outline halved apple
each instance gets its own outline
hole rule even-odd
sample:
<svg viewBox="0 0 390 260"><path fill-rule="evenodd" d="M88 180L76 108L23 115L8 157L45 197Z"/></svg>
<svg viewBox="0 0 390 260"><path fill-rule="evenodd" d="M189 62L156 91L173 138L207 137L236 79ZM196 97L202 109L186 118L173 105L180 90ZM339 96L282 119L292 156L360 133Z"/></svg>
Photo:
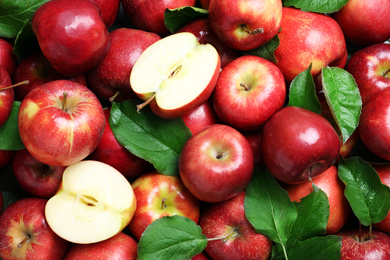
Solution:
<svg viewBox="0 0 390 260"><path fill-rule="evenodd" d="M180 117L185 113L198 106L207 100L211 94L216 84L220 70L220 58L216 48L209 44L200 44L197 39L192 33L186 32L181 32L165 37L151 45L141 53L134 65L130 77L130 85L139 98L146 101L138 106L139 110L148 103L154 113L161 117L170 119Z"/></svg>
<svg viewBox="0 0 390 260"><path fill-rule="evenodd" d="M86 160L74 164L67 167L64 172L61 186L56 194L48 200L45 209L46 220L53 231L62 238L71 242L81 244L87 244L102 241L111 237L122 231L130 222L134 214L136 207L136 199L130 183L120 172L107 164L98 161Z"/></svg>

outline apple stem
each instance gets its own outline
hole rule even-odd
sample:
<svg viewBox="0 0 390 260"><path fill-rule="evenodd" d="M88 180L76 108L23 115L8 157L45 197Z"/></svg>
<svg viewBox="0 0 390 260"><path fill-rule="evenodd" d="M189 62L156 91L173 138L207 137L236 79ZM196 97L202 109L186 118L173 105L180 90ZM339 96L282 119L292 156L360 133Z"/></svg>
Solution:
<svg viewBox="0 0 390 260"><path fill-rule="evenodd" d="M17 87L22 85L26 85L29 84L29 80L26 80L21 82L5 87L1 88L0 86L0 90L5 90Z"/></svg>
<svg viewBox="0 0 390 260"><path fill-rule="evenodd" d="M388 70L384 72L383 76L386 77L390 76L390 69L388 69Z"/></svg>
<svg viewBox="0 0 390 260"><path fill-rule="evenodd" d="M250 89L251 88L247 86L243 83L240 83L240 87L244 88L245 91L249 91Z"/></svg>
<svg viewBox="0 0 390 260"><path fill-rule="evenodd" d="M155 98L156 94L156 91L149 99L142 103L137 105L136 108L137 106L137 112L140 113L140 110L147 105Z"/></svg>
<svg viewBox="0 0 390 260"><path fill-rule="evenodd" d="M114 102L115 98L120 94L120 91L117 91L113 96L109 98L109 100L111 103Z"/></svg>
<svg viewBox="0 0 390 260"><path fill-rule="evenodd" d="M62 110L65 112L67 112L68 108L67 110L67 101L68 93L66 92L63 93L64 98L62 104Z"/></svg>
<svg viewBox="0 0 390 260"><path fill-rule="evenodd" d="M31 239L31 235L27 235L27 237L22 240L17 246L19 248L21 248L23 245L25 243L29 240Z"/></svg>
<svg viewBox="0 0 390 260"><path fill-rule="evenodd" d="M254 35L256 35L260 33L264 33L264 29L262 28L258 28L252 31L248 30L249 29L245 26L247 25L242 25L243 30L248 33Z"/></svg>
<svg viewBox="0 0 390 260"><path fill-rule="evenodd" d="M167 199L165 198L163 198L161 204L161 209L165 209L167 206L165 203Z"/></svg>
<svg viewBox="0 0 390 260"><path fill-rule="evenodd" d="M237 237L239 234L238 229L234 229L234 231L223 239L222 242L225 243L230 239L233 238Z"/></svg>

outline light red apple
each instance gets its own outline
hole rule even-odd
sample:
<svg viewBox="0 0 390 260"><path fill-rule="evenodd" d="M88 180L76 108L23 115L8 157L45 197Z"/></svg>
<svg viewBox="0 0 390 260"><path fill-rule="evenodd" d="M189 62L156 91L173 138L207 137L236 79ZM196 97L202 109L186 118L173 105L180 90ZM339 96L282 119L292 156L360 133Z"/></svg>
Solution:
<svg viewBox="0 0 390 260"><path fill-rule="evenodd" d="M189 138L185 144L180 154L179 161L179 169L180 175L184 184L193 195L202 201L215 203L223 201L231 198L246 188L249 183L252 176L254 165L254 158L252 148L246 138L237 130L230 126L221 124L215 124L206 128Z"/></svg>
<svg viewBox="0 0 390 260"><path fill-rule="evenodd" d="M0 38L0 66L1 66L6 69L6 70L11 77L17 64L17 59L14 53L13 52L13 46L9 40L4 38Z"/></svg>
<svg viewBox="0 0 390 260"><path fill-rule="evenodd" d="M26 148L36 159L45 164L55 166L67 166L75 163L85 158L90 155L100 142L104 130L105 120L102 106L95 94L85 86L78 83L67 80L57 80L39 86L32 90L23 100L20 106L18 120L18 126L21 139Z"/></svg>
<svg viewBox="0 0 390 260"><path fill-rule="evenodd" d="M382 183L390 187L390 165L388 164L379 164L375 165L376 164L372 165L378 174ZM381 222L372 224L374 229L390 234L390 210L387 215Z"/></svg>
<svg viewBox="0 0 390 260"><path fill-rule="evenodd" d="M47 200L42 198L28 197L16 201L9 205L0 215L0 258L5 260L8 259L21 259L62 260L70 246L70 243L61 238L53 232L46 222L44 211Z"/></svg>
<svg viewBox="0 0 390 260"><path fill-rule="evenodd" d="M0 66L0 128L6 122L11 114L15 98L14 89L12 88L6 88L11 86L12 84L11 78L9 74L6 69Z"/></svg>
<svg viewBox="0 0 390 260"><path fill-rule="evenodd" d="M273 242L263 235L257 232L248 220L246 219L244 207L245 192L243 191L226 201L207 205L202 212L199 223L203 233L208 239L217 238L221 238L216 240L208 240L205 252L213 259L245 259L247 260L254 259L258 260L263 259L269 259L272 250Z"/></svg>
<svg viewBox="0 0 390 260"><path fill-rule="evenodd" d="M268 42L277 35L280 28L282 16L282 0L236 0L234 1L210 1L208 8L208 14L210 26L219 39L228 46L239 51L245 51L254 49Z"/></svg>
<svg viewBox="0 0 390 260"><path fill-rule="evenodd" d="M200 213L200 208L198 199L194 197L184 185L179 176L174 176L164 175L156 171L152 171L138 177L132 184L132 185L137 202L137 207L133 217L128 227L131 233L136 240L140 239L143 232L154 220L167 216L178 215L188 217L198 224Z"/></svg>
<svg viewBox="0 0 390 260"><path fill-rule="evenodd" d="M278 67L271 62L261 57L250 55L245 55L237 58L224 67L220 74L212 96L214 108L219 118L225 123L241 131L253 131L260 130L263 125L270 119L272 115L284 106L286 98L286 87L283 75Z"/></svg>

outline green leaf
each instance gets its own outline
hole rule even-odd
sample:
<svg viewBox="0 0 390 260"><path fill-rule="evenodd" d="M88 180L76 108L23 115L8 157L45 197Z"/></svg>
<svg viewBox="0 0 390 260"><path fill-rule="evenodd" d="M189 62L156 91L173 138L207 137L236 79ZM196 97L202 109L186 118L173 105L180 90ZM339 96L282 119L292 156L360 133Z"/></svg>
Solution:
<svg viewBox="0 0 390 260"><path fill-rule="evenodd" d="M15 38L24 25L26 20L30 20L37 9L43 4L50 0L2 0L0 3L0 37L11 38Z"/></svg>
<svg viewBox="0 0 390 260"><path fill-rule="evenodd" d="M136 109L137 101L133 100L128 100L118 103L114 102L111 107L110 120L110 125L117 140L121 144L133 154L153 164L156 170L161 173L167 175L178 175L178 162L181 151L185 143L191 135L190 130L185 125L181 118L170 120L159 117L153 113L149 107L144 107L139 114Z"/></svg>
<svg viewBox="0 0 390 260"><path fill-rule="evenodd" d="M288 106L294 106L301 107L316 113L320 114L322 110L321 105L318 98L316 94L316 89L313 78L311 73L312 63L305 71L298 74L293 80L289 88L289 99Z"/></svg>
<svg viewBox="0 0 390 260"><path fill-rule="evenodd" d="M355 215L363 225L368 226L374 223L380 222L388 214L390 207L390 188L386 185L382 184L378 174L372 166L357 156L346 159L341 158L339 165L338 174L340 178L346 185L344 193Z"/></svg>
<svg viewBox="0 0 390 260"><path fill-rule="evenodd" d="M0 129L0 150L20 150L25 148L20 138L18 127L18 117L19 109L21 102L19 101L15 101L13 105L13 106L10 117L8 119Z"/></svg>
<svg viewBox="0 0 390 260"><path fill-rule="evenodd" d="M273 62L277 63L277 61L274 55L275 50L276 50L280 43L280 41L278 35L275 35L273 39L272 39L268 42L253 50L247 51L242 54L247 55L253 55L261 57L270 61Z"/></svg>
<svg viewBox="0 0 390 260"><path fill-rule="evenodd" d="M257 166L254 171L252 179L246 189L246 193L244 202L245 214L248 220L253 226L257 232L263 234L273 241L280 244L284 247L292 229L292 227L297 217L297 211L293 203L290 199L286 191L278 183L265 167Z"/></svg>
<svg viewBox="0 0 390 260"><path fill-rule="evenodd" d="M322 70L322 87L325 95L326 101L337 124L341 132L343 143L345 143L356 129L359 123L359 119L362 107L362 101L358 87L352 75L345 70L337 67L324 67Z"/></svg>
<svg viewBox="0 0 390 260"><path fill-rule="evenodd" d="M39 48L39 45L35 35L32 30L31 26L31 22L27 19L24 24L24 25L19 32L16 37L14 44L14 49L13 51L19 61L21 61L25 58L31 53L35 50Z"/></svg>
<svg viewBox="0 0 390 260"><path fill-rule="evenodd" d="M337 11L343 7L348 1L349 0L283 0L283 5L287 7L289 7L288 6L297 8L302 10L303 11L315 12L320 13L332 13Z"/></svg>
<svg viewBox="0 0 390 260"><path fill-rule="evenodd" d="M156 220L147 227L142 235L138 244L138 259L143 260L166 260L164 259L179 260L190 259L203 251L207 244L207 240L206 236L202 234L201 228L192 220L182 216L175 215L173 216L166 216Z"/></svg>
<svg viewBox="0 0 390 260"><path fill-rule="evenodd" d="M186 24L191 21L195 19L202 18L207 18L208 16L208 10L196 7L187 6L174 9L166 9L164 12L164 21L167 28L171 33L174 33Z"/></svg>
<svg viewBox="0 0 390 260"><path fill-rule="evenodd" d="M307 240L300 242L293 248L288 252L288 259L291 260L314 259L319 260L326 260L341 259L341 251L342 237L334 235L328 235L330 236L314 237Z"/></svg>

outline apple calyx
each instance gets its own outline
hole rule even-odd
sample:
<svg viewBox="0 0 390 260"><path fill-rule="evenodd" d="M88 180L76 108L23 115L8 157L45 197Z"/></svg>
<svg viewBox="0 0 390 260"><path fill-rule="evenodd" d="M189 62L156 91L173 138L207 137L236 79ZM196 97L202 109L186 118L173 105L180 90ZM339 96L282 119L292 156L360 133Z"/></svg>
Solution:
<svg viewBox="0 0 390 260"><path fill-rule="evenodd" d="M241 27L244 31L252 35L256 35L260 33L264 33L264 28L257 28L253 30L252 31L247 28L245 24L242 24Z"/></svg>
<svg viewBox="0 0 390 260"><path fill-rule="evenodd" d="M5 87L0 86L0 91L3 90L5 90L13 88L20 86L29 84L29 80L26 80L21 82Z"/></svg>

